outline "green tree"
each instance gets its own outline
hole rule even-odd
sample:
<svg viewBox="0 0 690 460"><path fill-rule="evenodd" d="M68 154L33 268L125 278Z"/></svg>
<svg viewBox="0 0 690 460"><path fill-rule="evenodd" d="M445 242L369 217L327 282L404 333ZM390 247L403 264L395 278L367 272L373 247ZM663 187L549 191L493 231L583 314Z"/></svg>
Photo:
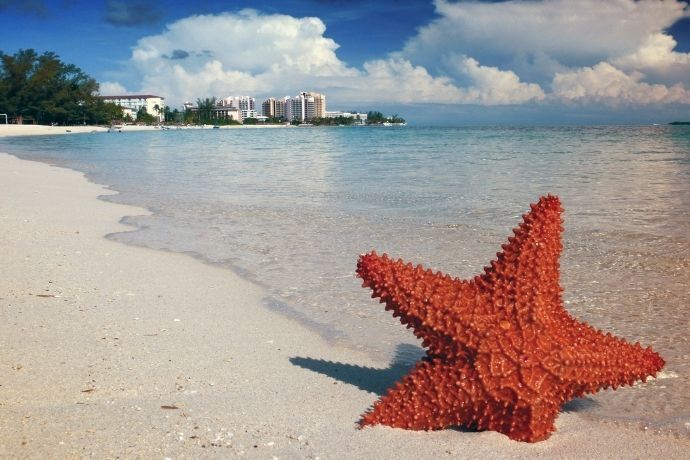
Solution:
<svg viewBox="0 0 690 460"><path fill-rule="evenodd" d="M153 108L153 109L156 114L158 118L157 122L158 121L160 121L160 115L163 111L159 104L155 104Z"/></svg>
<svg viewBox="0 0 690 460"><path fill-rule="evenodd" d="M149 114L145 106L142 106L137 112L136 121L139 123L153 124L157 122L158 121L156 117L155 117L151 114Z"/></svg>
<svg viewBox="0 0 690 460"><path fill-rule="evenodd" d="M212 118L213 109L215 108L216 104L216 97L208 98L209 97L202 99L201 98L197 99L197 110L199 119L199 123L210 123Z"/></svg>
<svg viewBox="0 0 690 460"><path fill-rule="evenodd" d="M380 112L378 111L369 111L367 114L367 123L370 124L379 124L385 122L386 120L385 116Z"/></svg>
<svg viewBox="0 0 690 460"><path fill-rule="evenodd" d="M93 123L107 115L101 111L108 108L97 101L98 83L76 66L62 62L55 53L47 52L39 55L32 49L18 51L13 56L0 52L0 112L7 113L21 123L28 118L40 123Z"/></svg>

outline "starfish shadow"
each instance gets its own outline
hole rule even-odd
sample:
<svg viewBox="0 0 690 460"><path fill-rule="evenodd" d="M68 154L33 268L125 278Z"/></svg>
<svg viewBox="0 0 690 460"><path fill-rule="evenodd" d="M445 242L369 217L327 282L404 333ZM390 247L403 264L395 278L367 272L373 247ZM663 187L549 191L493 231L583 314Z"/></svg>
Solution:
<svg viewBox="0 0 690 460"><path fill-rule="evenodd" d="M562 410L568 412L587 412L595 407L599 406L599 403L590 397L583 396L569 401L563 405Z"/></svg>
<svg viewBox="0 0 690 460"><path fill-rule="evenodd" d="M388 368L382 369L362 366L306 357L293 357L289 360L294 365L320 373L345 383L353 385L363 390L380 395L385 394L386 390L408 373L418 359L424 356L424 350L417 346L409 344L399 344L396 348L394 356Z"/></svg>

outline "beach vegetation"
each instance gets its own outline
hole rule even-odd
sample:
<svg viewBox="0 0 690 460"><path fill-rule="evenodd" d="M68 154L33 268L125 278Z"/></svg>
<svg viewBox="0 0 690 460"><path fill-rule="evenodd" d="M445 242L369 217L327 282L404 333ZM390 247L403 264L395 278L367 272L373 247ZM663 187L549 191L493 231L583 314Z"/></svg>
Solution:
<svg viewBox="0 0 690 460"><path fill-rule="evenodd" d="M401 124L405 123L405 119L396 114L390 117L385 117L382 112L376 111L369 111L367 114L367 124L381 124L386 123Z"/></svg>
<svg viewBox="0 0 690 460"><path fill-rule="evenodd" d="M22 49L13 54L6 54L0 50L0 112L8 114L15 123L22 124L28 121L43 124L79 124L106 123L115 118L123 119L122 110L97 98L99 87L98 82L76 66L62 62L57 54L50 52L39 54L33 49Z"/></svg>
<svg viewBox="0 0 690 460"><path fill-rule="evenodd" d="M145 106L142 106L137 112L136 119L137 123L143 123L148 125L152 124L156 124L159 120L155 115L149 114Z"/></svg>
<svg viewBox="0 0 690 460"><path fill-rule="evenodd" d="M197 116L197 122L201 124L205 124L213 122L212 118L213 110L216 106L216 97L209 97L197 99L197 108L196 112Z"/></svg>
<svg viewBox="0 0 690 460"><path fill-rule="evenodd" d="M354 124L356 119L352 117L336 116L338 117L326 118L314 118L310 121L313 125L320 126L335 126L346 125L348 126Z"/></svg>

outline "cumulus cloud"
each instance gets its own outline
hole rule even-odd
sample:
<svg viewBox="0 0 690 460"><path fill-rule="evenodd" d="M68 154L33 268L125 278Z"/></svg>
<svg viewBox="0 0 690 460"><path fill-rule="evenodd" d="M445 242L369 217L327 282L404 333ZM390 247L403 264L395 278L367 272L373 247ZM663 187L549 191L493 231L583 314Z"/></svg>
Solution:
<svg viewBox="0 0 690 460"><path fill-rule="evenodd" d="M162 34L141 38L133 50L131 63L135 69L143 75L143 90L165 92L181 99L194 99L202 95L214 95L276 92L280 95L286 91L296 92L298 82L313 83L321 79L355 76L359 72L348 67L337 58L335 52L338 46L334 41L324 36L325 25L318 18L296 18L284 15L264 15L252 10L244 10L236 14L202 15L185 18L169 25Z"/></svg>
<svg viewBox="0 0 690 460"><path fill-rule="evenodd" d="M419 30L398 52L365 63L360 69L349 66L337 57L338 43L327 37L324 23L319 18L260 13L254 10L188 17L167 25L162 33L141 38L133 49L127 73L140 76L137 91L164 95L173 106L199 97L250 94L257 97L290 95L302 90L326 92L331 107L353 103L419 103L505 105L547 103L648 104L687 103L686 87L690 87L690 54L675 51L676 41L664 31L679 18L689 15L680 2L617 0L606 2L592 0L512 1L491 3L435 1L439 18Z"/></svg>
<svg viewBox="0 0 690 460"><path fill-rule="evenodd" d="M342 103L355 102L389 102L417 103L426 102L480 104L513 104L543 99L543 91L537 85L522 83L515 73L481 65L472 58L454 58L454 72L466 80L467 85L460 87L453 78L442 75L431 75L425 68L400 57L389 57L368 62L360 69L350 67L336 57L337 44L325 35L325 25L317 18L296 18L284 15L265 15L253 10L244 10L236 14L204 15L189 17L170 24L162 34L141 38L133 50L130 64L142 77L142 91L167 94L174 103L209 95L224 96L231 94L280 95L293 94L302 89L326 92L330 100Z"/></svg>
<svg viewBox="0 0 690 460"><path fill-rule="evenodd" d="M587 67L565 74L556 74L553 83L553 94L566 101L584 103L602 103L615 106L634 104L664 104L671 103L690 104L690 91L686 90L682 84L678 83L670 87L659 84L651 84L640 81L645 77L639 71L629 75L606 62L602 62L592 67Z"/></svg>
<svg viewBox="0 0 690 460"><path fill-rule="evenodd" d="M127 89L121 84L117 82L106 81L99 84L99 93L104 96L111 95L121 95L128 94Z"/></svg>
<svg viewBox="0 0 690 460"><path fill-rule="evenodd" d="M492 83L499 80L505 88L513 87L510 98L517 101L522 91L528 100L539 99L538 88L513 84L518 77L524 82L552 90L546 99L552 102L565 101L594 101L611 105L624 103L649 104L685 101L685 87L690 85L690 54L673 51L677 42L664 31L680 19L689 15L685 3L673 1L633 0L576 0L481 2L454 2L439 0L435 2L439 18L420 29L418 34L410 39L397 55L425 68L462 80L468 75L484 74L490 83L483 86L486 93L494 88L494 96L477 95L486 104L504 99ZM487 69L504 66L503 78L499 79ZM457 55L471 56L458 64Z"/></svg>
<svg viewBox="0 0 690 460"><path fill-rule="evenodd" d="M509 70L500 70L496 67L484 66L480 65L478 61L470 57L464 56L454 56L446 60L454 66L458 74L467 76L472 83L469 87L464 90L464 96L460 102L488 105L504 105L524 103L535 100L543 100L545 96L544 92L539 85L532 83L523 83L515 73Z"/></svg>
<svg viewBox="0 0 690 460"><path fill-rule="evenodd" d="M666 29L679 19L687 15L683 3L646 0L613 0L604 2L596 0L509 1L492 3L476 2L453 2L438 0L434 3L440 17L424 27L406 44L401 52L403 57L431 69L442 61L442 56L452 53L471 56L486 65L507 65L524 78L541 83L548 82L553 76L554 64L572 68L588 66L632 53L648 42L649 37Z"/></svg>

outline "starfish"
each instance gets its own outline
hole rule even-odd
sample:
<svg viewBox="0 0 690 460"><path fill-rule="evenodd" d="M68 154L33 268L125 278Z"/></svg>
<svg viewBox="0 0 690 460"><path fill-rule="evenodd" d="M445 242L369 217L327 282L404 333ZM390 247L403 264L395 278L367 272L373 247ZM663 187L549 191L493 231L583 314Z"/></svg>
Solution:
<svg viewBox="0 0 690 460"><path fill-rule="evenodd" d="M653 350L600 331L575 319L564 309L559 282L559 257L562 250L562 209L557 196L547 195L533 205L497 256L483 272L470 280L461 280L373 252L360 256L356 272L375 297L419 338L427 352L425 357L361 418L360 426L379 424L414 430L434 430L454 426L497 431L514 440L532 442L547 439L555 429L554 422L563 404L574 398L603 389L629 385L655 375L666 362Z"/></svg>

